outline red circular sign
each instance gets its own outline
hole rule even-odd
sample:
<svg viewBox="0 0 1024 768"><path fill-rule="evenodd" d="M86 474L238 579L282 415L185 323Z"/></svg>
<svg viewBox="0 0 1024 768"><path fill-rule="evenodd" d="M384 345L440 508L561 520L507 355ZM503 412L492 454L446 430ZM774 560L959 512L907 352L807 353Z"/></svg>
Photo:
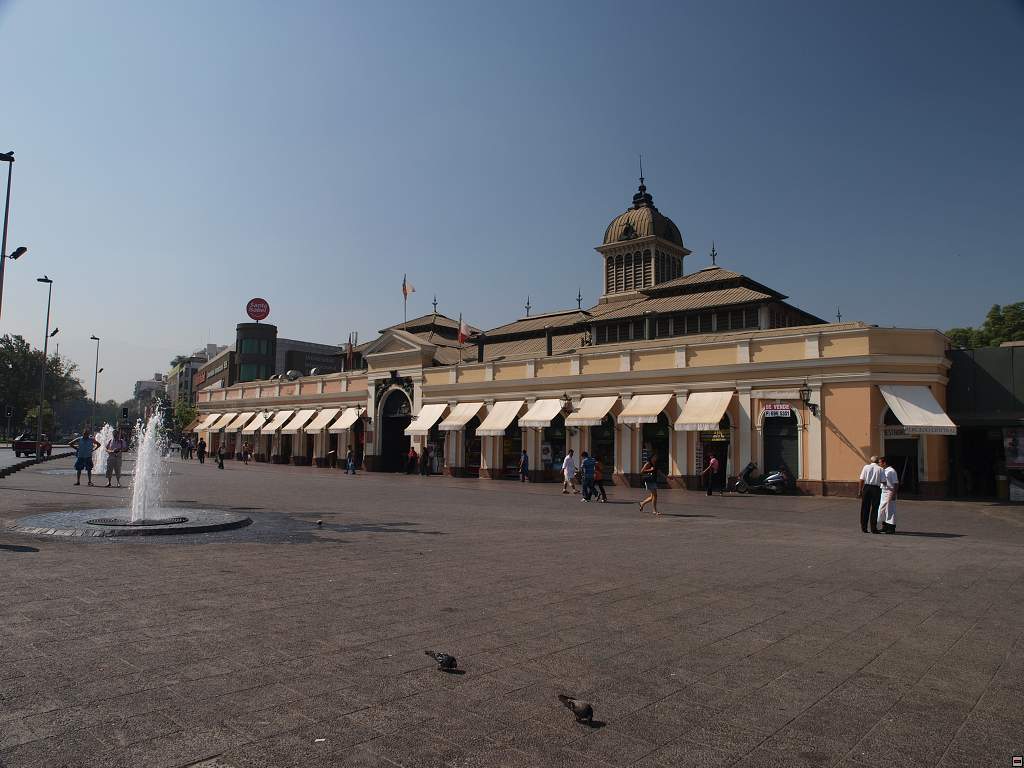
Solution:
<svg viewBox="0 0 1024 768"><path fill-rule="evenodd" d="M269 316L270 310L269 304L265 299L259 298L252 298L247 305L246 310L249 317L256 321L264 320Z"/></svg>

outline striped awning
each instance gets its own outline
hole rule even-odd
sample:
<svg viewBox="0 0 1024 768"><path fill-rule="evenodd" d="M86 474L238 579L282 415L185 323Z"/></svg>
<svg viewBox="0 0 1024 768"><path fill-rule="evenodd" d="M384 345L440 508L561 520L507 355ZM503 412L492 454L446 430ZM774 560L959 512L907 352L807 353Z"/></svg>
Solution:
<svg viewBox="0 0 1024 768"><path fill-rule="evenodd" d="M204 420L193 429L196 431L205 431L209 430L212 424L219 419L221 414L217 413L213 413L205 416Z"/></svg>
<svg viewBox="0 0 1024 768"><path fill-rule="evenodd" d="M366 409L362 407L350 407L345 409L335 422L329 427L328 431L332 433L342 432L350 429L357 420L364 414Z"/></svg>
<svg viewBox="0 0 1024 768"><path fill-rule="evenodd" d="M265 425L262 430L263 434L275 432L283 427L287 421L291 418L294 413L292 410L285 410L276 412L269 424Z"/></svg>
<svg viewBox="0 0 1024 768"><path fill-rule="evenodd" d="M496 402L492 409L476 431L478 436L503 436L507 428L518 415L525 404L525 400Z"/></svg>
<svg viewBox="0 0 1024 768"><path fill-rule="evenodd" d="M672 398L672 393L666 394L644 394L634 396L625 407L619 417L620 423L631 424L656 423L659 416L665 409Z"/></svg>
<svg viewBox="0 0 1024 768"><path fill-rule="evenodd" d="M613 396L585 397L581 399L579 408L568 416L565 421L566 425L574 427L589 426L599 426L618 400L620 396L612 395Z"/></svg>
<svg viewBox="0 0 1024 768"><path fill-rule="evenodd" d="M237 415L237 416L225 429L226 432L238 432L250 421L255 414L254 412L245 412Z"/></svg>
<svg viewBox="0 0 1024 768"><path fill-rule="evenodd" d="M271 415L267 413L257 413L255 417L242 430L242 434L254 434L262 428L268 421Z"/></svg>
<svg viewBox="0 0 1024 768"><path fill-rule="evenodd" d="M674 424L674 429L678 431L705 431L718 430L720 422L730 403L734 394L732 390L709 392L695 392L688 395L681 414Z"/></svg>
<svg viewBox="0 0 1024 768"><path fill-rule="evenodd" d="M315 433L324 429L337 415L341 409L339 408L326 408L321 410L311 422L305 426L303 431L307 433Z"/></svg>
<svg viewBox="0 0 1024 768"><path fill-rule="evenodd" d="M519 419L518 424L521 428L529 427L538 428L545 428L550 426L551 422L563 409L563 401L560 399L539 399L532 405L524 416Z"/></svg>
<svg viewBox="0 0 1024 768"><path fill-rule="evenodd" d="M281 430L281 434L297 434L315 414L315 410L311 409L299 410L290 421Z"/></svg>
<svg viewBox="0 0 1024 768"><path fill-rule="evenodd" d="M484 406L484 402L467 402L465 403L458 403L446 419L440 423L439 429L445 431L455 431L462 430L480 411Z"/></svg>
<svg viewBox="0 0 1024 768"><path fill-rule="evenodd" d="M420 411L412 422L405 430L405 434L411 436L418 436L427 435L433 427L442 416L448 407L444 402L437 404L427 404L422 406Z"/></svg>
<svg viewBox="0 0 1024 768"><path fill-rule="evenodd" d="M221 416L209 429L212 431L218 431L225 428L229 424L239 415L238 412L230 412L221 415Z"/></svg>

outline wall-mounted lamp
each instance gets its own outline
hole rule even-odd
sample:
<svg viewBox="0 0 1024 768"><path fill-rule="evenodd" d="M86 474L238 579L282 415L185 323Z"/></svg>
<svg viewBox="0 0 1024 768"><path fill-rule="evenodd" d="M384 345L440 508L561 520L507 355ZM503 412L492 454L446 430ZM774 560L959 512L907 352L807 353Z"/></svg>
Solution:
<svg viewBox="0 0 1024 768"><path fill-rule="evenodd" d="M805 381L799 391L800 397L803 403L816 418L819 414L819 405L811 402L811 390L808 386L806 381Z"/></svg>

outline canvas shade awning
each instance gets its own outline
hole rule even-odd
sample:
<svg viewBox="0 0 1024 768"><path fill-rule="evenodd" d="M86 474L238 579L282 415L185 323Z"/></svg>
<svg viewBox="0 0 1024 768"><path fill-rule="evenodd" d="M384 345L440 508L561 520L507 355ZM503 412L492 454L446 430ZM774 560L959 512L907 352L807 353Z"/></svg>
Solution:
<svg viewBox="0 0 1024 768"><path fill-rule="evenodd" d="M585 397L581 399L579 408L567 417L565 422L567 426L579 427L584 426L599 426L612 408L619 399L618 395L611 396Z"/></svg>
<svg viewBox="0 0 1024 768"><path fill-rule="evenodd" d="M220 418L208 428L212 431L218 431L225 428L230 423L238 416L238 412L227 412L229 413L222 414Z"/></svg>
<svg viewBox="0 0 1024 768"><path fill-rule="evenodd" d="M545 428L550 426L552 420L562 411L563 405L563 400L557 399L539 399L530 407L525 415L519 419L518 425L522 428L528 427L537 428Z"/></svg>
<svg viewBox="0 0 1024 768"><path fill-rule="evenodd" d="M905 429L905 434L934 434L955 435L958 429L936 400L928 387L917 385L879 385L879 389L892 412Z"/></svg>
<svg viewBox="0 0 1024 768"><path fill-rule="evenodd" d="M656 423L659 416L666 407L672 398L672 393L666 394L644 394L634 396L623 410L619 417L620 422L626 424Z"/></svg>
<svg viewBox="0 0 1024 768"><path fill-rule="evenodd" d="M183 431L185 434L190 433L196 431L197 427L203 422L205 417L199 416L192 421Z"/></svg>
<svg viewBox="0 0 1024 768"><path fill-rule="evenodd" d="M719 429L719 424L729 405L734 394L732 390L727 391L697 392L689 394L679 417L676 421L674 427L678 431L710 431Z"/></svg>
<svg viewBox="0 0 1024 768"><path fill-rule="evenodd" d="M269 419L269 415L262 413L257 413L255 417L242 430L242 434L254 434L262 428L266 424Z"/></svg>
<svg viewBox="0 0 1024 768"><path fill-rule="evenodd" d="M408 427L404 431L405 435L412 436L420 436L429 434L430 429L434 426L444 413L448 406L444 403L438 404L427 404L422 406L419 413Z"/></svg>
<svg viewBox="0 0 1024 768"><path fill-rule="evenodd" d="M206 431L210 429L212 424L219 419L222 414L216 413L206 415L206 416L202 422L195 427L195 431Z"/></svg>
<svg viewBox="0 0 1024 768"><path fill-rule="evenodd" d="M503 436L507 428L518 415L525 404L525 400L497 402L476 431L477 436Z"/></svg>
<svg viewBox="0 0 1024 768"><path fill-rule="evenodd" d="M297 434L316 413L314 409L304 409L297 412L294 416L281 430L281 434Z"/></svg>
<svg viewBox="0 0 1024 768"><path fill-rule="evenodd" d="M254 412L244 412L236 415L238 416L231 421L227 427L225 427L225 431L230 432L239 432L242 428L255 414Z"/></svg>
<svg viewBox="0 0 1024 768"><path fill-rule="evenodd" d="M463 429L470 420L475 417L484 406L484 402L469 402L465 403L458 403L446 419L440 423L439 429L445 431L457 431Z"/></svg>
<svg viewBox="0 0 1024 768"><path fill-rule="evenodd" d="M328 431L332 433L341 432L349 430L365 411L364 407L350 407L345 409L334 423L330 426Z"/></svg>
<svg viewBox="0 0 1024 768"><path fill-rule="evenodd" d="M321 410L311 422L304 427L305 433L315 433L325 429L330 422L337 416L341 409L339 408L326 408Z"/></svg>
<svg viewBox="0 0 1024 768"><path fill-rule="evenodd" d="M265 433L271 433L275 432L283 427L287 421L291 418L294 413L292 410L277 411L270 422L263 427L262 432Z"/></svg>

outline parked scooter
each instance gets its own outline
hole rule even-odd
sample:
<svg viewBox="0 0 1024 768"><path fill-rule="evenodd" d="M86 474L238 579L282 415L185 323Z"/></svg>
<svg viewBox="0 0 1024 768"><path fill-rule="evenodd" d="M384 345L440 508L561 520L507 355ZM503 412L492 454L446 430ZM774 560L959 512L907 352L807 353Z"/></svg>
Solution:
<svg viewBox="0 0 1024 768"><path fill-rule="evenodd" d="M741 473L735 484L735 490L740 493L757 492L762 492L780 494L787 490L789 482L784 471L780 470L775 470L754 478L753 473L757 466L755 462L750 462Z"/></svg>

